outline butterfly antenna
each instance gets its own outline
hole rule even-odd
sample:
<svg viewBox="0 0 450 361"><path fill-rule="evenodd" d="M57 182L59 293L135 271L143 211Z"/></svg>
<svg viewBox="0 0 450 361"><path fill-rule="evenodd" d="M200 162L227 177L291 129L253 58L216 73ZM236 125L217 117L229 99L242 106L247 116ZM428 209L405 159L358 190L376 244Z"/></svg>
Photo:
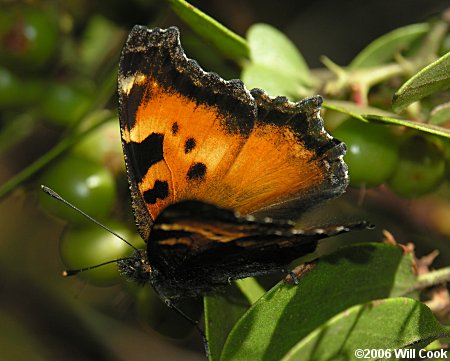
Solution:
<svg viewBox="0 0 450 361"><path fill-rule="evenodd" d="M124 242L131 247L136 251L138 251L139 250L128 241L121 236L90 216L63 198L53 190L50 188L43 185L41 185L41 189L47 194L68 206L76 211L105 230L112 234ZM104 264L111 263L118 261L119 260L114 260L106 263ZM93 266L96 267L98 266Z"/></svg>
<svg viewBox="0 0 450 361"><path fill-rule="evenodd" d="M113 263L116 263L120 261L131 259L133 257L126 257L124 258L120 258L101 263L93 266L77 269L69 270L65 270L62 272L62 276L65 277L73 276L81 272L88 271L105 265Z"/></svg>

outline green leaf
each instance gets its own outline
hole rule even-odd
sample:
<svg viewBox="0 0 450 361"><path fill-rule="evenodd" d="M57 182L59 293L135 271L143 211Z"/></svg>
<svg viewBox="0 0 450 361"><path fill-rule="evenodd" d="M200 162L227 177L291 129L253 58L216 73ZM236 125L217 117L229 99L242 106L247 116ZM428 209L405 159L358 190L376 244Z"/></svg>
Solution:
<svg viewBox="0 0 450 361"><path fill-rule="evenodd" d="M298 82L293 81L292 77L285 74L280 73L279 70L268 68L263 65L253 63L249 63L244 66L240 77L248 89L257 88L264 89L269 94L274 96L283 95L287 97L292 101L293 101L307 94Z"/></svg>
<svg viewBox="0 0 450 361"><path fill-rule="evenodd" d="M174 12L184 21L200 36L214 44L224 55L233 60L239 62L244 58L248 58L249 54L249 49L247 43L244 39L197 8L183 0L168 0Z"/></svg>
<svg viewBox="0 0 450 361"><path fill-rule="evenodd" d="M383 244L360 244L344 248L317 261L309 272L305 273L296 287L280 283L268 292L240 319L231 332L222 352L221 361L236 360L278 360L308 334L337 314L352 306L373 300L406 294L415 282L416 277L412 270L413 260L410 254L404 255L400 247Z"/></svg>
<svg viewBox="0 0 450 361"><path fill-rule="evenodd" d="M248 309L250 304L248 302L239 292L235 286L225 294L215 293L204 296L205 326L209 349L209 361L219 361L221 351L231 329L238 320Z"/></svg>
<svg viewBox="0 0 450 361"><path fill-rule="evenodd" d="M186 32L182 34L182 39L181 39L183 47L188 57L195 59L203 69L212 70L218 74L224 79L233 79L237 77L239 70L230 60L225 58L223 54L215 47L211 46L211 43L192 32ZM209 49L206 52L205 49Z"/></svg>
<svg viewBox="0 0 450 361"><path fill-rule="evenodd" d="M260 64L272 69L277 70L281 73L291 75L303 83L308 85L311 81L309 67L301 54L296 47L286 35L270 25L261 23L252 25L247 32L247 38L250 48L250 60L254 63Z"/></svg>
<svg viewBox="0 0 450 361"><path fill-rule="evenodd" d="M255 303L258 299L262 297L265 292L265 289L257 282L255 278L251 277L250 277L248 278L247 278L235 281L235 282L237 286L248 301L251 304Z"/></svg>
<svg viewBox="0 0 450 361"><path fill-rule="evenodd" d="M450 121L450 102L446 102L446 103L440 105L433 109L428 120L429 124L441 124Z"/></svg>
<svg viewBox="0 0 450 361"><path fill-rule="evenodd" d="M395 125L399 125L418 130L424 132L448 138L450 138L450 129L445 128L437 126L437 125L422 123L414 121L393 118L375 115L370 114L361 116L366 120L377 123L382 123Z"/></svg>
<svg viewBox="0 0 450 361"><path fill-rule="evenodd" d="M315 330L295 346L283 357L281 361L308 360L330 360L343 361L359 358L354 356L357 349L376 349L386 353L373 356L365 359L374 360L397 359L400 354L396 354L394 350L409 348L419 350L431 342L441 337L450 335L450 329L443 326L437 321L429 308L420 302L409 298L394 298L375 301L355 306L339 314ZM410 354L415 351L409 350Z"/></svg>
<svg viewBox="0 0 450 361"><path fill-rule="evenodd" d="M392 106L395 112L400 112L410 104L438 91L444 90L450 87L450 52L449 52L424 68L403 84L401 88L394 94Z"/></svg>
<svg viewBox="0 0 450 361"><path fill-rule="evenodd" d="M396 29L378 38L372 42L359 53L352 61L349 65L349 69L366 68L376 66L384 63L393 59L397 52L408 47L413 41L424 35L429 31L430 27L427 23L409 25Z"/></svg>
<svg viewBox="0 0 450 361"><path fill-rule="evenodd" d="M247 38L250 49L250 62L244 65L242 76L244 83L250 88L258 87L262 88L272 95L283 95L290 96L297 99L306 92L304 88L312 85L313 81L307 64L295 45L280 31L267 24L255 24L248 29Z"/></svg>
<svg viewBox="0 0 450 361"><path fill-rule="evenodd" d="M219 360L220 353L231 329L241 316L248 310L249 306L255 302L266 292L253 277L244 279L235 281L233 287L228 291L226 295L220 294L212 294L204 297L205 320L206 328L206 333L208 341L211 361Z"/></svg>

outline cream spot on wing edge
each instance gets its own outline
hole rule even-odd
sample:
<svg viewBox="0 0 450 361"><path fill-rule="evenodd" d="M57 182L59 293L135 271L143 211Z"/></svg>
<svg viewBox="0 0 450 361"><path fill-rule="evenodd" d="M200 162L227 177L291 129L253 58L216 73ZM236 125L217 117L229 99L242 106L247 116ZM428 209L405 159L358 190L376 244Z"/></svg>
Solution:
<svg viewBox="0 0 450 361"><path fill-rule="evenodd" d="M129 129L125 128L122 128L122 138L125 143L130 143L131 139L130 138L130 134Z"/></svg>
<svg viewBox="0 0 450 361"><path fill-rule="evenodd" d="M134 84L141 85L145 83L147 79L146 75L141 73L137 73L135 74L127 77L121 76L119 75L118 79L119 87L123 94L128 95L129 95L130 92Z"/></svg>
<svg viewBox="0 0 450 361"><path fill-rule="evenodd" d="M122 93L123 96L128 96L134 84L141 85L145 84L147 80L147 76L142 73L134 73L136 74L126 77L119 75L118 79L119 89ZM131 141L129 129L123 128L122 131L122 138L127 144Z"/></svg>
<svg viewBox="0 0 450 361"><path fill-rule="evenodd" d="M118 79L119 87L120 91L124 94L128 96L130 92L134 82L135 77L133 76L126 77L119 75Z"/></svg>

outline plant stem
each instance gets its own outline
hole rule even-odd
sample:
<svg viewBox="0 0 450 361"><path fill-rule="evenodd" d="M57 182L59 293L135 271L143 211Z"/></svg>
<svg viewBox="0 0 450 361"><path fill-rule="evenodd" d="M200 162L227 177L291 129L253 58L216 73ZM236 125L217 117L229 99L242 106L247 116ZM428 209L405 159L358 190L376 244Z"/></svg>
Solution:
<svg viewBox="0 0 450 361"><path fill-rule="evenodd" d="M93 99L90 112L72 127L63 135L63 139L49 151L43 155L10 179L0 186L0 200L4 197L16 187L39 171L64 152L74 145L86 135L107 121L113 118L112 113L108 110L103 109L104 106L111 97L116 86L117 81L117 77L115 69L107 72L97 92L97 96Z"/></svg>
<svg viewBox="0 0 450 361"><path fill-rule="evenodd" d="M322 57L322 61L329 70L335 74L337 78L325 84L325 92L331 95L337 95L348 89L359 89L368 90L373 86L388 79L398 76L408 76L418 71L436 59L438 50L441 43L447 32L448 26L446 22L440 21L435 24L423 41L415 55L407 59L403 58L399 58L397 63L391 63L364 69L347 70L340 67L327 58ZM367 103L367 97L361 103Z"/></svg>
<svg viewBox="0 0 450 361"><path fill-rule="evenodd" d="M75 132L70 136L63 139L49 151L25 168L2 185L0 187L0 199L4 197L16 187L39 171L64 152L74 145L81 139L89 133L98 127L114 117L110 111L102 110L94 113L89 116L91 124L90 127L80 132Z"/></svg>
<svg viewBox="0 0 450 361"><path fill-rule="evenodd" d="M413 287L413 290L420 290L430 286L434 286L443 283L450 282L450 267L446 267L441 269L437 270L424 274L418 276L417 281Z"/></svg>

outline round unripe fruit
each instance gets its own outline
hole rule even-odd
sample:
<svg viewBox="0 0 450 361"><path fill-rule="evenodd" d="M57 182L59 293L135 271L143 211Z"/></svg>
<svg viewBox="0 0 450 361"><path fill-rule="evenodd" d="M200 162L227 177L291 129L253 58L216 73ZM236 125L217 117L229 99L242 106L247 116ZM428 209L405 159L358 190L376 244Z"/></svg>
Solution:
<svg viewBox="0 0 450 361"><path fill-rule="evenodd" d="M406 138L400 146L400 159L397 167L389 182L390 188L402 197L417 197L432 191L441 183L445 176L446 164L445 158L442 151L436 145L419 135L415 135Z"/></svg>
<svg viewBox="0 0 450 361"><path fill-rule="evenodd" d="M84 116L89 109L91 103L91 99L88 92L82 90L65 84L51 84L48 88L45 97L40 105L41 116L46 120L55 124L63 126L69 126L80 120L82 116Z"/></svg>
<svg viewBox="0 0 450 361"><path fill-rule="evenodd" d="M82 228L68 228L62 238L60 244L60 251L63 262L69 270L77 269L94 266L106 262L115 260L119 258L128 257L134 252L133 248L112 234L106 231L97 225L93 224ZM116 261L96 268L78 273L78 277L92 284L99 286L109 286L117 283L120 277ZM126 239L130 237L129 232L125 227L117 223L107 222L105 225L112 230Z"/></svg>
<svg viewBox="0 0 450 361"><path fill-rule="evenodd" d="M59 31L56 16L48 9L39 9L31 6L23 5L9 7L4 5L6 9L0 12L0 61L10 67L21 72L28 72L41 70L48 65L55 54L59 39Z"/></svg>
<svg viewBox="0 0 450 361"><path fill-rule="evenodd" d="M364 185L370 187L376 186L384 182L391 176L395 169L398 161L396 136L392 134L391 129L385 126L374 124L364 123L355 119L347 119L333 132L333 136L342 141L347 145L347 151L344 159L349 167L350 185L355 186L359 186Z"/></svg>
<svg viewBox="0 0 450 361"><path fill-rule="evenodd" d="M95 219L102 221L109 215L116 199L116 190L115 179L106 168L88 159L72 155L62 159L46 171L40 179L40 183L51 188L68 201ZM81 224L85 224L89 221L79 213L40 191L40 202L42 206L53 214L72 223Z"/></svg>

